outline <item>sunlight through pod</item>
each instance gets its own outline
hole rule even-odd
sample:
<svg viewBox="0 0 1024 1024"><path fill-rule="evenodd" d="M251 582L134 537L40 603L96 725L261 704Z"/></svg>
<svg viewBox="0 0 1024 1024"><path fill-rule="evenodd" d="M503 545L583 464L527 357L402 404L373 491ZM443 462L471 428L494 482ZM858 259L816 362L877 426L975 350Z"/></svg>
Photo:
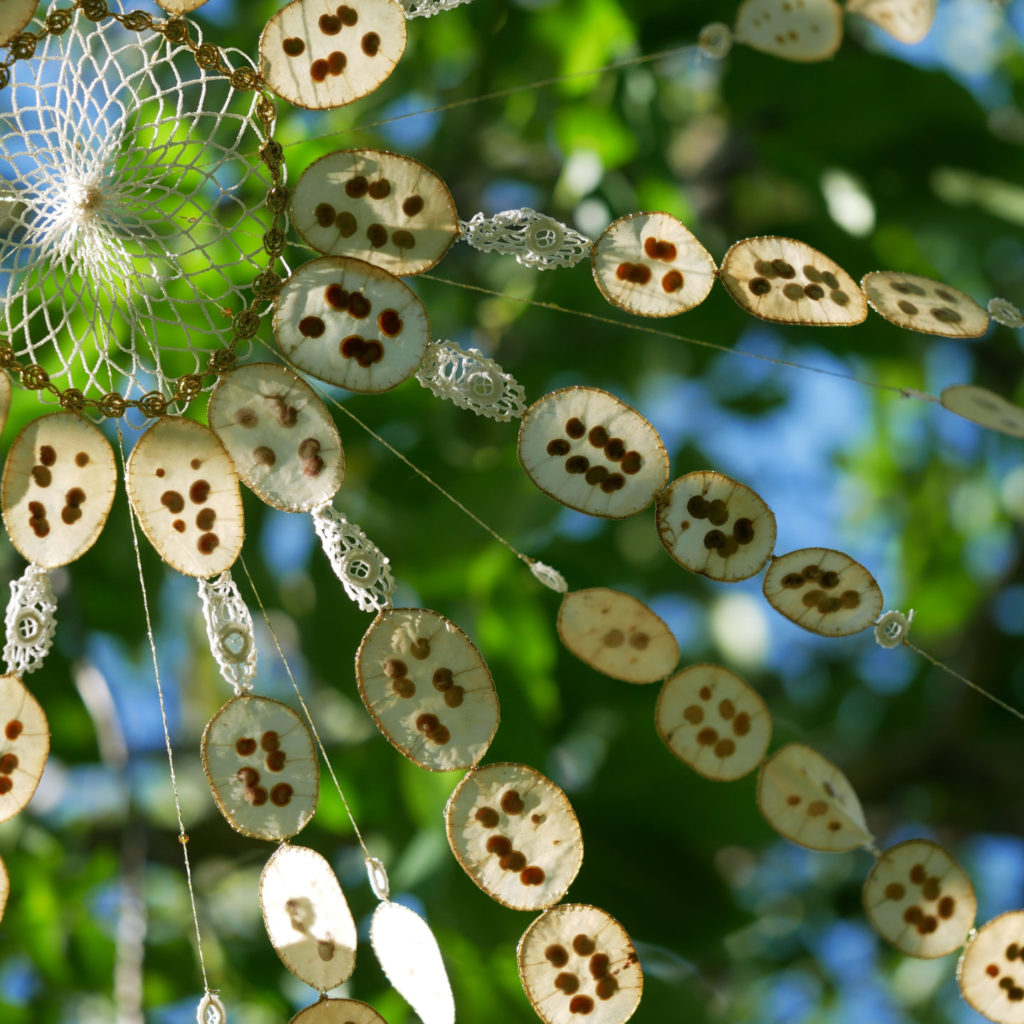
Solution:
<svg viewBox="0 0 1024 1024"><path fill-rule="evenodd" d="M6 424L10 409L12 394L12 387L9 375L0 369L0 432Z"/></svg>
<svg viewBox="0 0 1024 1024"><path fill-rule="evenodd" d="M0 5L0 45L6 44L32 20L38 5L38 0L4 0Z"/></svg>
<svg viewBox="0 0 1024 1024"><path fill-rule="evenodd" d="M734 31L734 39L760 51L795 62L816 62L832 57L842 41L842 10L834 0L745 0L738 11Z"/></svg>
<svg viewBox="0 0 1024 1024"><path fill-rule="evenodd" d="M568 507L596 516L624 519L646 508L668 478L668 455L662 440L651 424L634 409L606 391L589 387L568 387L546 394L525 412L518 437L518 457L525 471L538 488Z"/></svg>
<svg viewBox="0 0 1024 1024"><path fill-rule="evenodd" d="M851 326L863 322L867 315L867 303L862 292L850 275L828 257L804 242L777 236L763 236L741 240L730 248L723 259L719 275L728 292L738 304L756 317L777 323L823 326Z"/></svg>
<svg viewBox="0 0 1024 1024"><path fill-rule="evenodd" d="M413 1008L424 1024L455 1024L455 1009L451 988L438 945L428 924L412 910L398 903L383 901L378 905L371 920L370 937L374 952L387 979L395 989Z"/></svg>
<svg viewBox="0 0 1024 1024"><path fill-rule="evenodd" d="M13 441L5 464L0 492L4 521L11 543L26 560L48 569L67 564L83 555L95 542L107 520L117 486L117 471L113 450L99 428L73 413L56 413L31 421Z"/></svg>
<svg viewBox="0 0 1024 1024"><path fill-rule="evenodd" d="M289 1024L387 1024L386 1020L369 1005L361 1001L346 999L325 999L305 1008L292 1018Z"/></svg>
<svg viewBox="0 0 1024 1024"><path fill-rule="evenodd" d="M591 249L592 271L598 288L608 301L630 313L651 317L666 317L680 314L701 304L709 294L715 278L716 268L713 258L690 231L677 218L665 213L637 213L615 220L596 241Z"/></svg>
<svg viewBox="0 0 1024 1024"><path fill-rule="evenodd" d="M206 578L228 570L240 553L244 537L244 521L237 474L233 462L215 433L200 423L180 417L161 417L140 436L126 464L126 487L130 502L144 532L165 562L186 575Z"/></svg>
<svg viewBox="0 0 1024 1024"><path fill-rule="evenodd" d="M942 390L940 397L941 403L945 409L959 416L984 427L1018 438L1024 438L1024 409L988 389L973 385L958 385Z"/></svg>
<svg viewBox="0 0 1024 1024"><path fill-rule="evenodd" d="M398 275L418 274L431 268L443 257L459 233L458 216L453 199L441 178L418 161L401 155L369 149L335 151L317 160L306 169L295 187L291 208L292 222L302 237L315 249L326 254L359 258Z"/></svg>
<svg viewBox="0 0 1024 1024"><path fill-rule="evenodd" d="M539 772L523 764L501 763L488 765L470 772L450 796L445 812L448 841L458 862L477 886L502 905L517 910L540 910L561 900L578 873L583 857L582 835L573 808L562 790Z"/></svg>
<svg viewBox="0 0 1024 1024"><path fill-rule="evenodd" d="M429 322L425 306L406 284L383 269L358 260L341 257L324 257L302 265L287 281L278 295L274 318L274 335L283 354L298 368L319 379L358 393L378 393L391 389L409 377L421 363L429 340Z"/></svg>
<svg viewBox="0 0 1024 1024"><path fill-rule="evenodd" d="M40 781L49 753L50 733L46 717L41 706L16 675L0 676L0 777L0 822L8 820L22 810L31 799Z"/></svg>
<svg viewBox="0 0 1024 1024"><path fill-rule="evenodd" d="M356 674L362 700L384 736L405 756L427 770L445 771L469 768L482 758L492 740L499 722L498 700L490 673L479 651L457 625L435 612L423 609L384 609L365 633L356 655Z"/></svg>
<svg viewBox="0 0 1024 1024"><path fill-rule="evenodd" d="M355 967L357 937L355 923L340 885L328 861L314 850L285 843L274 853L265 866L260 879L259 900L268 937L284 965L301 980L322 993L341 984L351 976Z"/></svg>
<svg viewBox="0 0 1024 1024"><path fill-rule="evenodd" d="M308 822L316 808L319 786L319 769L311 734L302 720L292 709L276 700L242 694L227 702L209 721L202 737L202 760L217 806L232 828L244 835L272 841L286 839L298 833Z"/></svg>
<svg viewBox="0 0 1024 1024"><path fill-rule="evenodd" d="M294 0L269 20L260 39L260 72L270 89L292 104L309 109L324 109L342 106L371 93L390 75L404 51L406 43L406 24L403 9L395 0L351 0L339 6L331 0Z"/></svg>
<svg viewBox="0 0 1024 1024"><path fill-rule="evenodd" d="M722 582L734 582L757 574L770 557L776 541L776 522L772 511L754 491L729 477L710 471L688 473L679 478L657 496L657 528L662 543L672 558L684 568Z"/></svg>
<svg viewBox="0 0 1024 1024"><path fill-rule="evenodd" d="M968 943L960 958L957 969L957 980L962 996L970 1006L988 1018L1001 1024L1024 1024L1024 910L1015 910L998 916L983 926Z"/></svg>
<svg viewBox="0 0 1024 1024"><path fill-rule="evenodd" d="M155 0L161 7L171 13L181 15L195 10L208 1L206 0Z"/></svg>
<svg viewBox="0 0 1024 1024"><path fill-rule="evenodd" d="M673 754L700 774L713 780L732 781L748 774L761 762L771 737L772 721L768 709L758 694L738 676L720 665L701 663L689 667L672 676L663 686L657 702L655 720L658 733Z"/></svg>
<svg viewBox="0 0 1024 1024"><path fill-rule="evenodd" d="M643 976L637 954L629 937L618 921L597 907L581 904L563 904L546 911L531 924L520 940L517 951L520 978L525 991L537 1014L548 1024L573 1024L582 1019L591 1024L622 1024L632 1016L641 1000Z"/></svg>
<svg viewBox="0 0 1024 1024"><path fill-rule="evenodd" d="M10 886L9 875L5 864L0 857L0 921L2 921L4 914L10 890Z"/></svg>
<svg viewBox="0 0 1024 1024"><path fill-rule="evenodd" d="M221 377L209 400L208 421L229 452L240 478L268 505L290 512L307 511L333 498L344 477L344 458L340 435L325 405L307 384L287 368L268 363L244 364Z"/></svg>
<svg viewBox="0 0 1024 1024"><path fill-rule="evenodd" d="M973 887L967 875L946 850L929 840L917 839L900 843L887 850L878 858L863 887L863 904L870 923L882 937L908 955L921 958L935 958L947 955L963 945L974 922L977 906Z"/></svg>
<svg viewBox="0 0 1024 1024"><path fill-rule="evenodd" d="M872 22L895 39L906 44L915 44L923 40L930 30L934 21L938 0L846 0L846 10L850 13L854 13Z"/></svg>
<svg viewBox="0 0 1024 1024"><path fill-rule="evenodd" d="M615 679L637 684L651 683L665 678L679 662L678 642L662 619L642 602L627 593L607 588L594 588L565 594L557 619L557 629L562 642L571 653L596 670Z"/></svg>
<svg viewBox="0 0 1024 1024"><path fill-rule="evenodd" d="M758 780L757 799L759 809L770 825L785 838L808 848L828 852L844 852L873 843L858 797L843 773L820 753L802 744L792 743L779 750L763 764Z"/></svg>
<svg viewBox="0 0 1024 1024"><path fill-rule="evenodd" d="M863 275L861 286L871 307L878 313L896 326L921 333L956 338L977 338L986 332L989 322L989 314L965 293L949 285L916 275L885 271L877 271Z"/></svg>
<svg viewBox="0 0 1024 1024"><path fill-rule="evenodd" d="M882 611L883 595L876 581L866 569L847 555L831 549L808 548L794 551L773 559L763 580L763 593L771 605L781 614L803 628L820 635L832 637L851 635L871 626Z"/></svg>

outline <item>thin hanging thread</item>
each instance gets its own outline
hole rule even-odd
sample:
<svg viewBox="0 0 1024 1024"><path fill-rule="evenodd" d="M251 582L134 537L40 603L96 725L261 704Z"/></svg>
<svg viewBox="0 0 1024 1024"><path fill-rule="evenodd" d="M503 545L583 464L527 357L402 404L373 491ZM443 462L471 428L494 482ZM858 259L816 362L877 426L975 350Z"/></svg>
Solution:
<svg viewBox="0 0 1024 1024"><path fill-rule="evenodd" d="M681 54L694 48L693 43L652 53L624 59L593 69L569 73L450 102L403 113L375 121L356 125L318 136L308 137L289 143L282 143L285 147L325 140L358 131L366 131L414 117L445 112L478 103L504 98L524 92L545 88L569 81L601 74L605 72L641 65Z"/></svg>
<svg viewBox="0 0 1024 1024"><path fill-rule="evenodd" d="M1005 702L973 681L962 675L943 663L927 652L905 639L904 644L916 653L924 658L934 666L938 668L976 692L982 695L995 704L1020 720L1024 722L1024 712Z"/></svg>
<svg viewBox="0 0 1024 1024"><path fill-rule="evenodd" d="M785 367L828 376L859 384L863 386L896 393L903 397L912 397L933 402L940 401L936 396L910 389L863 379L851 374L789 361L678 334L646 325L574 309L550 302L512 295L488 288L430 274L421 274L421 278L502 299L569 315L619 328L648 334L732 355L738 355Z"/></svg>
<svg viewBox="0 0 1024 1024"><path fill-rule="evenodd" d="M183 820L179 790L177 784L172 745L159 666L146 585L144 578L134 509L129 500L129 515L137 572L140 585L148 641L154 670L171 781L179 832L179 840L182 850L196 941L197 954L205 993L210 992L207 975L189 855L187 845L188 839ZM118 440L123 476L126 472L123 437L120 421L118 421Z"/></svg>
<svg viewBox="0 0 1024 1024"><path fill-rule="evenodd" d="M374 860L367 847L316 726L311 713L300 689L282 645L248 568L244 556L239 555L239 560L282 663L294 689L298 700L308 723L318 749L327 767L341 800L358 842L367 861Z"/></svg>

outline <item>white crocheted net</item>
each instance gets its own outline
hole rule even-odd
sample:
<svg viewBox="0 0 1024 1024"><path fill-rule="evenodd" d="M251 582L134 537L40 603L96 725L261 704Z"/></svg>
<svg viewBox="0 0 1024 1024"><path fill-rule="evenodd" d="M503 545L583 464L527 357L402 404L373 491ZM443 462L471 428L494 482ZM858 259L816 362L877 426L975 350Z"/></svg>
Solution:
<svg viewBox="0 0 1024 1024"><path fill-rule="evenodd" d="M395 583L389 568L389 560L355 523L350 523L346 516L328 502L311 511L315 530L333 569L347 595L362 611L375 612L391 606Z"/></svg>
<svg viewBox="0 0 1024 1024"><path fill-rule="evenodd" d="M470 1L471 0L400 0L407 19L419 17L431 17L439 13L452 9Z"/></svg>
<svg viewBox="0 0 1024 1024"><path fill-rule="evenodd" d="M185 46L173 47L157 33L129 32L110 18L94 25L79 12L69 32L44 39L33 58L13 64L11 84L0 93L0 330L23 360L42 363L59 387L75 386L91 394L118 390L129 398L163 386L165 378L195 372L229 335L232 315L244 310L251 281L267 263L261 240L272 220L263 205L270 177L254 152L259 143L253 112L258 94L236 92L220 73L201 70ZM253 65L240 51L222 51L236 67Z"/></svg>
<svg viewBox="0 0 1024 1024"><path fill-rule="evenodd" d="M257 650L251 614L228 570L211 580L198 579L198 588L210 649L223 677L233 688L236 694L252 691L252 682L257 670Z"/></svg>
<svg viewBox="0 0 1024 1024"><path fill-rule="evenodd" d="M474 248L484 252L496 252L513 255L520 264L540 270L572 267L588 256L593 243L590 239L560 222L529 208L503 211L489 218L478 212L468 221L460 221L461 238Z"/></svg>
<svg viewBox="0 0 1024 1024"><path fill-rule="evenodd" d="M21 578L10 582L11 595L5 613L5 631L6 641L3 654L8 673L22 677L40 668L52 646L56 628L57 603L47 570L30 563Z"/></svg>
<svg viewBox="0 0 1024 1024"><path fill-rule="evenodd" d="M416 375L417 381L438 397L452 401L455 405L500 422L522 417L526 407L524 389L511 374L504 371L497 363L474 348L465 351L451 341L441 340L429 344Z"/></svg>

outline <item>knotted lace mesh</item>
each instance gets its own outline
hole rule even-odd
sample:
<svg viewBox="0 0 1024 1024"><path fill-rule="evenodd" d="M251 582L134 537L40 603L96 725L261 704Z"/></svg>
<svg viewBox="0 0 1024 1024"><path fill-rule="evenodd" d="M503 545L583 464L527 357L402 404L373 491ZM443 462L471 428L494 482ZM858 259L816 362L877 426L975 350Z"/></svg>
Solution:
<svg viewBox="0 0 1024 1024"><path fill-rule="evenodd" d="M0 329L22 360L41 363L59 387L77 387L88 393L119 391L127 397L163 388L165 380L198 371L211 350L226 345L233 315L242 311L253 279L266 264L262 237L272 219L262 205L271 178L253 154L259 144L254 109L259 94L237 92L220 72L201 69L185 45L174 46L157 33L128 31L111 18L95 25L77 12L71 30L41 41L34 57L13 64L11 83L0 95ZM237 67L252 67L243 53L222 50L225 60Z"/></svg>

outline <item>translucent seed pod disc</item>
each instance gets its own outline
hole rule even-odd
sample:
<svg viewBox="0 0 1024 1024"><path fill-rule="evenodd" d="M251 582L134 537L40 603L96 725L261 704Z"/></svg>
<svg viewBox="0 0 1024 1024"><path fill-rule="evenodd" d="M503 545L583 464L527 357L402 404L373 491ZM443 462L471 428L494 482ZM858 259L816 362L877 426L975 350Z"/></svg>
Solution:
<svg viewBox="0 0 1024 1024"><path fill-rule="evenodd" d="M878 584L866 569L847 555L831 549L809 548L791 552L774 559L767 570L763 583L763 592L770 604L781 614L803 628L823 636L834 637L851 635L871 626L882 611L884 600Z"/></svg>
<svg viewBox="0 0 1024 1024"><path fill-rule="evenodd" d="M672 753L700 774L715 780L729 781L744 777L761 762L771 737L772 723L768 709L758 694L741 678L722 666L703 663L688 667L667 680L659 695L655 718L657 731Z"/></svg>
<svg viewBox="0 0 1024 1024"><path fill-rule="evenodd" d="M0 921L2 921L9 895L10 887L9 875L4 862L0 858Z"/></svg>
<svg viewBox="0 0 1024 1024"><path fill-rule="evenodd" d="M267 84L275 93L291 103L309 109L324 109L342 106L371 93L390 75L406 47L406 28L404 11L396 0L351 0L339 6L331 0L294 0L269 20L260 39L260 72Z"/></svg>
<svg viewBox="0 0 1024 1024"><path fill-rule="evenodd" d="M369 149L337 151L321 158L307 168L296 185L292 203L292 221L298 231L314 249L326 254L359 258L398 275L418 274L433 267L444 255L459 234L458 215L451 195L442 179L424 165L408 157Z"/></svg>
<svg viewBox="0 0 1024 1024"><path fill-rule="evenodd" d="M967 945L960 958L957 970L957 980L963 998L973 1009L999 1024L1024 1024L1024 910L1015 910L996 917L983 926Z"/></svg>
<svg viewBox="0 0 1024 1024"><path fill-rule="evenodd" d="M424 1024L455 1024L455 1009L451 988L438 945L428 924L412 910L398 903L386 901L379 904L372 917L370 935L373 950L389 982L411 1006Z"/></svg>
<svg viewBox="0 0 1024 1024"><path fill-rule="evenodd" d="M31 799L40 781L49 752L50 733L46 717L41 706L16 675L0 676L0 822L8 820L21 811Z"/></svg>
<svg viewBox="0 0 1024 1024"><path fill-rule="evenodd" d="M677 219L666 213L636 213L613 222L595 242L591 252L593 274L599 289L609 302L631 313L651 317L666 317L680 314L701 304L709 293L714 282L716 270L713 258L690 231Z"/></svg>
<svg viewBox="0 0 1024 1024"><path fill-rule="evenodd" d="M861 286L871 307L894 325L921 333L957 338L977 338L986 332L989 322L989 313L965 293L951 286L917 275L886 271L877 271L866 274L862 279Z"/></svg>
<svg viewBox="0 0 1024 1024"><path fill-rule="evenodd" d="M943 957L963 945L974 923L977 905L973 887L968 876L945 849L928 840L915 839L898 844L885 851L876 862L864 885L863 902L868 919L879 934L907 955L922 958Z"/></svg>
<svg viewBox="0 0 1024 1024"><path fill-rule="evenodd" d="M500 904L515 910L539 910L559 902L577 875L584 856L581 831L570 802L561 789L536 770L521 764L500 763L485 766L469 773L452 794L445 809L448 841L456 858L474 883Z"/></svg>
<svg viewBox="0 0 1024 1024"><path fill-rule="evenodd" d="M797 62L813 62L829 59L839 47L842 37L842 10L834 0L798 0L797 4L788 0L745 0L738 11L734 31L734 40L774 56Z"/></svg>
<svg viewBox="0 0 1024 1024"><path fill-rule="evenodd" d="M867 303L861 290L847 272L827 256L804 242L777 236L747 238L736 243L728 250L722 262L719 276L732 297L739 305L758 318L779 323L824 326L850 326L863 322L867 315Z"/></svg>
<svg viewBox="0 0 1024 1024"><path fill-rule="evenodd" d="M903 43L913 45L923 40L930 30L936 14L937 0L847 0L846 8L848 12L857 14L872 22L895 39Z"/></svg>
<svg viewBox="0 0 1024 1024"><path fill-rule="evenodd" d="M339 882L327 860L314 850L284 844L270 858L261 874L259 898L268 937L285 966L300 979L319 991L324 992L341 984L351 976L355 967L357 937L355 924Z"/></svg>
<svg viewBox="0 0 1024 1024"><path fill-rule="evenodd" d="M98 427L72 413L57 413L34 420L25 427L12 444L5 464L0 492L5 525L12 544L25 559L44 568L56 568L77 559L93 545L106 522L117 486L117 471L113 450Z"/></svg>
<svg viewBox="0 0 1024 1024"><path fill-rule="evenodd" d="M755 575L770 557L776 541L776 521L771 509L752 489L719 473L705 471L685 474L657 496L657 528L662 543L672 558L685 568L723 582L734 582Z"/></svg>
<svg viewBox="0 0 1024 1024"><path fill-rule="evenodd" d="M387 1024L386 1020L369 1005L361 1001L348 999L327 999L318 1002L302 1010L291 1019L290 1024Z"/></svg>
<svg viewBox="0 0 1024 1024"><path fill-rule="evenodd" d="M821 754L806 745L793 743L783 747L764 763L758 780L757 801L762 814L771 826L784 837L802 846L827 852L845 852L871 843L873 838L867 827L858 797L844 774Z"/></svg>
<svg viewBox="0 0 1024 1024"><path fill-rule="evenodd" d="M436 612L423 609L389 609L380 613L366 632L356 655L356 672L361 698L383 734L405 756L427 770L444 771L470 768L483 757L497 729L499 717L498 702L490 672L476 647L459 627Z"/></svg>
<svg viewBox="0 0 1024 1024"><path fill-rule="evenodd" d="M560 608L557 625L560 638L569 651L596 670L615 679L637 684L651 683L665 678L679 662L678 643L662 619L643 603L631 595L607 588L593 588L565 594Z"/></svg>
<svg viewBox="0 0 1024 1024"><path fill-rule="evenodd" d="M10 409L12 394L12 387L10 378L6 372L0 370L0 432L6 424Z"/></svg>
<svg viewBox="0 0 1024 1024"><path fill-rule="evenodd" d="M952 413L984 427L1018 438L1024 438L1024 409L986 388L972 385L957 385L943 390L940 397L942 406Z"/></svg>
<svg viewBox="0 0 1024 1024"><path fill-rule="evenodd" d="M298 368L319 379L356 392L377 393L391 389L409 377L421 363L429 340L429 322L425 306L406 284L384 270L359 260L340 257L324 257L301 266L287 281L278 296L274 319L275 338L283 354Z"/></svg>
<svg viewBox="0 0 1024 1024"><path fill-rule="evenodd" d="M561 904L545 912L532 923L520 939L517 954L520 978L526 993L537 1014L548 1024L573 1024L584 1019L590 1024L624 1024L636 1010L642 994L643 976L638 957L628 934L616 920L598 907L580 904Z"/></svg>
<svg viewBox="0 0 1024 1024"><path fill-rule="evenodd" d="M327 408L308 385L288 369L271 363L243 364L221 378L211 396L208 408L208 421L229 452L241 480L269 505L290 512L307 511L332 499L344 477L344 456L340 436Z"/></svg>
<svg viewBox="0 0 1024 1024"><path fill-rule="evenodd" d="M38 5L38 0L4 0L0 6L0 45L6 44L32 20Z"/></svg>
<svg viewBox="0 0 1024 1024"><path fill-rule="evenodd" d="M185 14L197 9L208 1L206 0L155 0L164 9L173 14Z"/></svg>
<svg viewBox="0 0 1024 1024"><path fill-rule="evenodd" d="M229 569L239 555L244 537L244 522L237 474L232 460L216 434L206 426L182 417L161 417L140 437L127 462L126 483L129 499L144 532L165 562L186 575L207 578Z"/></svg>
<svg viewBox="0 0 1024 1024"><path fill-rule="evenodd" d="M668 478L668 454L657 431L634 409L604 390L586 387L570 387L548 393L526 411L520 429L517 446L521 465L537 487L564 505L592 515L618 519L634 515L648 506Z"/></svg>
<svg viewBox="0 0 1024 1024"><path fill-rule="evenodd" d="M232 828L244 835L272 841L286 839L300 832L315 812L319 788L319 769L311 734L299 716L288 706L269 698L241 695L226 703L207 724L202 740L202 757L205 771L218 807Z"/></svg>

